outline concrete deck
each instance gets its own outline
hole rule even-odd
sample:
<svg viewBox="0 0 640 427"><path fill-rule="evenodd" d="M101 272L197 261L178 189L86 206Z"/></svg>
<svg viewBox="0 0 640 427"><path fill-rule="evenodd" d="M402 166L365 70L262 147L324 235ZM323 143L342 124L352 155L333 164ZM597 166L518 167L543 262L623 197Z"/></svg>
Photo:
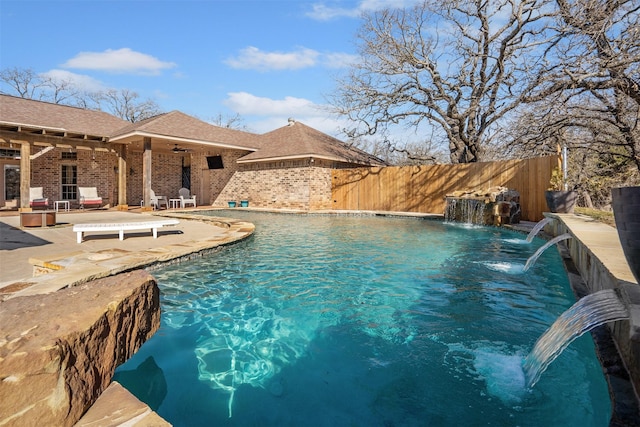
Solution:
<svg viewBox="0 0 640 427"><path fill-rule="evenodd" d="M228 218L196 216L187 212L166 211L133 213L124 211L111 210L67 213L57 213L57 225L48 227L21 227L18 214L0 217L0 300L16 296L44 293L136 268L146 267L157 263L170 261L215 248L241 239L253 233L253 224ZM125 233L125 240L119 241L118 232L96 232L86 233L84 241L78 244L72 228L73 224L92 223L142 222L164 217L176 218L180 221L178 225L165 227L158 230L158 239L153 239L151 231L133 231Z"/></svg>

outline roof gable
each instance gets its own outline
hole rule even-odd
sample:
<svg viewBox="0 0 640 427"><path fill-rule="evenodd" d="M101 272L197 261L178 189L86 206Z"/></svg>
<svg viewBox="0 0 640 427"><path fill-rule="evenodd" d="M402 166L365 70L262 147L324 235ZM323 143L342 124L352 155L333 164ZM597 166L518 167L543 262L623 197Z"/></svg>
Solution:
<svg viewBox="0 0 640 427"><path fill-rule="evenodd" d="M162 137L169 139L184 139L240 147L250 149L257 149L261 145L258 139L258 135L233 129L216 126L185 114L179 111L173 111L158 115L142 121L130 124L120 129L111 137L111 141L116 141L136 135L146 135Z"/></svg>
<svg viewBox="0 0 640 427"><path fill-rule="evenodd" d="M311 157L322 158L329 160L366 165L383 165L383 161L365 152L350 146L337 139L299 122L291 120L288 125L262 135L261 148L256 152L246 155L237 161L241 163L258 162Z"/></svg>

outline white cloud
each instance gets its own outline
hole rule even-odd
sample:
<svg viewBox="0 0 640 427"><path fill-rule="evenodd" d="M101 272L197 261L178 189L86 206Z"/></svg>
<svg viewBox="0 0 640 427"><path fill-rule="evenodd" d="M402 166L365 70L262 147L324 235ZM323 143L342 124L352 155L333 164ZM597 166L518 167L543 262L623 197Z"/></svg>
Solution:
<svg viewBox="0 0 640 427"><path fill-rule="evenodd" d="M340 138L339 130L345 127L344 123L328 112L325 107L308 100L289 96L279 100L256 96L246 92L234 92L229 94L224 103L228 108L244 117L250 130L257 133L265 133L284 126L288 124L288 118L293 118L298 121L330 135Z"/></svg>
<svg viewBox="0 0 640 427"><path fill-rule="evenodd" d="M150 55L134 51L128 48L123 48L116 50L108 49L103 52L81 52L62 65L66 68L97 70L115 73L129 73L149 75L157 75L164 69L174 68L177 64L170 62L164 62Z"/></svg>
<svg viewBox="0 0 640 427"><path fill-rule="evenodd" d="M74 87L89 92L97 92L106 89L106 85L90 76L73 73L67 70L53 69L51 70L40 74L42 77L47 78L59 83L64 82L72 83Z"/></svg>
<svg viewBox="0 0 640 427"><path fill-rule="evenodd" d="M301 47L294 51L290 52L268 52L262 51L258 48L250 46L241 50L238 56L223 61L228 65L237 69L249 69L263 72L274 70L295 70L312 67L320 65L330 68L342 68L347 66L354 62L358 58L354 55L343 53L331 53L323 54L312 49Z"/></svg>
<svg viewBox="0 0 640 427"><path fill-rule="evenodd" d="M239 55L234 58L227 59L225 63L233 68L244 69L254 69L260 71L291 69L299 69L311 67L316 65L319 55L317 51L306 48L300 48L291 52L265 52L253 46L250 46L241 50Z"/></svg>
<svg viewBox="0 0 640 427"><path fill-rule="evenodd" d="M224 101L225 105L241 115L257 115L262 116L269 115L290 116L298 114L317 114L321 107L311 101L301 98L297 98L288 96L281 100L277 100L256 96L246 92L233 92L228 94L228 98Z"/></svg>
<svg viewBox="0 0 640 427"><path fill-rule="evenodd" d="M346 68L351 66L359 61L360 57L356 55L344 53L331 53L323 55L323 64L328 68Z"/></svg>
<svg viewBox="0 0 640 427"><path fill-rule="evenodd" d="M359 16L362 12L357 8L352 9L338 8L329 7L324 4L317 4L312 5L312 11L306 14L311 18L320 21L325 21L330 20L334 18L341 17L349 17L354 18Z"/></svg>
<svg viewBox="0 0 640 427"><path fill-rule="evenodd" d="M349 8L332 7L322 3L317 3L312 6L312 11L306 14L311 18L320 21L325 21L340 17L355 18L364 13L373 12L387 8L391 9L409 7L414 5L424 0L361 0L356 7L348 9Z"/></svg>

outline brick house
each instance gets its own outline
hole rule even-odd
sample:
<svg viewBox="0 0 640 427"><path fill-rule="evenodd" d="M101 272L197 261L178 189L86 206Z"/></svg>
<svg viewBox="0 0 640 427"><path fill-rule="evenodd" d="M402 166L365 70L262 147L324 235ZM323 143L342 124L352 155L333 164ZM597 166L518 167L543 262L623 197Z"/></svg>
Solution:
<svg viewBox="0 0 640 427"><path fill-rule="evenodd" d="M286 126L262 135L215 126L177 111L166 113L133 124L106 113L0 94L0 165L2 169L0 207L26 209L29 205L29 187L43 187L45 196L52 200L68 200L76 207L78 200L77 186L96 187L106 206L150 205L150 192L170 198L177 198L179 188L186 187L196 194L199 205L227 206L228 201L248 200L255 207L310 209L331 209L331 169L384 165L382 161L362 151L355 149L332 137L291 119Z"/></svg>

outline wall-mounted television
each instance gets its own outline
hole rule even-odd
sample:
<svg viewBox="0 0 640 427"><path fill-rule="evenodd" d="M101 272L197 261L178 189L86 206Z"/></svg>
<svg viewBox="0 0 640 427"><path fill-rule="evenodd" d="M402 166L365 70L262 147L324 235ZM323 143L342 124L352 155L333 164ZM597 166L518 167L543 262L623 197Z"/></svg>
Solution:
<svg viewBox="0 0 640 427"><path fill-rule="evenodd" d="M208 168L211 169L224 169L223 164L222 157L219 155L215 156L208 156L207 159Z"/></svg>

